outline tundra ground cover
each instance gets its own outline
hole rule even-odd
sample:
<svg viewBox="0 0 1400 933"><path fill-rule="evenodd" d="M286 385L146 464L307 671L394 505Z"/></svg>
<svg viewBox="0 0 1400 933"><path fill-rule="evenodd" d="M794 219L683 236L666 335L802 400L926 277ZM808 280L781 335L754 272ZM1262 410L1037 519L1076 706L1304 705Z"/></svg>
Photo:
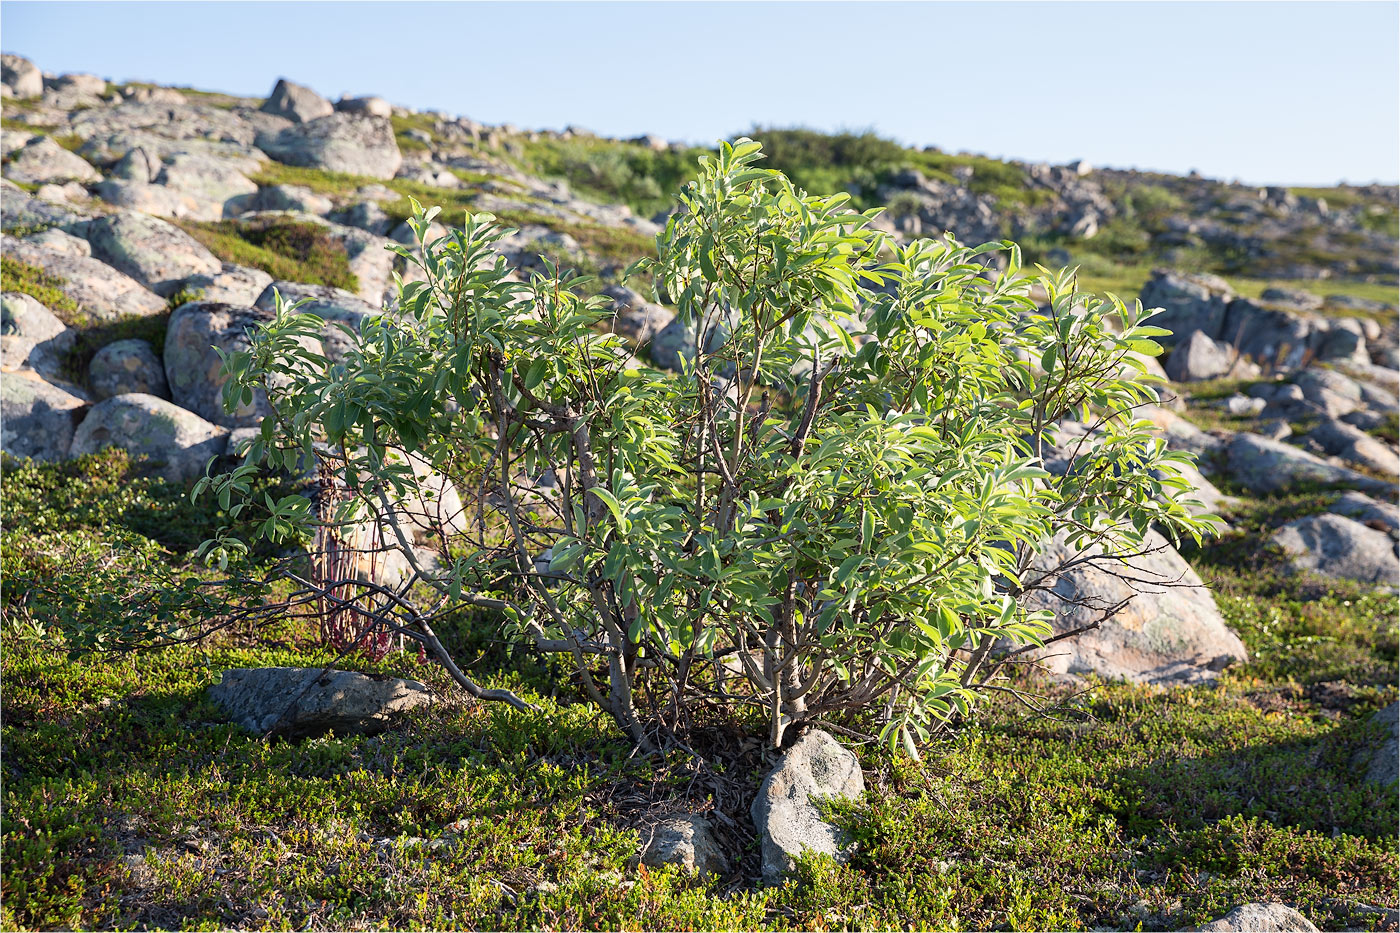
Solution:
<svg viewBox="0 0 1400 933"><path fill-rule="evenodd" d="M178 572L194 573L188 554L217 516L192 509L181 485L126 476L127 459L113 450L72 464L4 469L4 645L0 682L4 692L4 927L13 929L161 926L182 929L527 928L715 928L1180 929L1253 899L1292 902L1323 929L1374 928L1380 919L1356 905L1398 907L1395 794L1362 784L1353 757L1371 741L1368 713L1394 700L1397 600L1260 572L1253 554L1264 549L1246 514L1238 532L1194 557L1257 660L1227 673L1218 686L1174 690L1126 685L1102 685L1052 720L1001 701L928 750L922 770L874 745L859 749L871 790L836 815L861 844L851 863L808 862L787 887L756 886L757 849L735 852L736 874L707 883L667 870L636 869L638 799L707 806L682 755L652 764L628 757L629 746L578 691L552 686L538 657L505 652L488 617L465 619L445 636L485 684L512 688L543 708L538 714L452 700L432 713L409 716L381 735L269 744L217 719L203 692L227 667L327 663L312 626L291 622L255 642L236 630L211 643L145 654L68 656L59 626L40 639L25 624L37 598L15 583L28 571L77 578L77 565L46 559L58 537L114 556L142 541ZM420 679L453 696L438 668L393 653L381 664L346 665ZM108 489L113 495L68 509L75 488ZM754 757L746 778L755 789L764 769Z"/></svg>

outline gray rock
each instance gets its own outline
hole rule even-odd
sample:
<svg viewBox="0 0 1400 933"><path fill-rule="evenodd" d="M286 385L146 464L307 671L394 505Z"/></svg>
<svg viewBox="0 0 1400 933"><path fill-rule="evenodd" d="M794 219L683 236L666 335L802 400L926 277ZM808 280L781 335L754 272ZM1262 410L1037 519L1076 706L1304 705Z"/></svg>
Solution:
<svg viewBox="0 0 1400 933"><path fill-rule="evenodd" d="M1359 384L1354 380L1334 370L1311 367L1297 374L1293 381L1302 391L1305 399L1314 405L1327 416L1338 417L1362 407L1362 393Z"/></svg>
<svg viewBox="0 0 1400 933"><path fill-rule="evenodd" d="M854 799L864 792L863 774L856 756L828 734L819 730L809 730L783 755L776 768L765 778L751 807L751 816L760 836L762 848L762 871L765 882L775 883L794 868L796 858L808 851L844 860L846 842L836 827L822 820L817 804L824 799Z"/></svg>
<svg viewBox="0 0 1400 933"><path fill-rule="evenodd" d="M91 257L92 253L91 244L85 239L70 234L59 228L50 228L23 238L26 242L59 253L72 256Z"/></svg>
<svg viewBox="0 0 1400 933"><path fill-rule="evenodd" d="M290 82L285 79L279 79L272 92L260 109L263 112L286 118L296 123L304 123L333 113L335 109L330 102L309 88Z"/></svg>
<svg viewBox="0 0 1400 933"><path fill-rule="evenodd" d="M210 422L227 427L256 426L269 411L265 395L259 390L251 404L241 405L231 414L223 409L222 388L226 380L221 374L222 363L215 347L227 352L246 349L249 345L246 332L272 318L272 314L258 309L197 300L183 305L172 314L168 327L164 350L164 364L172 398L176 404L194 412Z"/></svg>
<svg viewBox="0 0 1400 933"><path fill-rule="evenodd" d="M1383 504L1359 492L1346 491L1329 507L1328 511L1351 518L1372 529L1386 533L1393 539L1400 539L1400 507L1387 503Z"/></svg>
<svg viewBox="0 0 1400 933"><path fill-rule="evenodd" d="M1173 335L1156 338L1164 346L1171 348L1195 331L1200 331L1213 338L1220 337L1227 307L1233 298L1233 292L1225 281L1215 276L1203 275L1189 275L1161 270L1156 270L1141 291L1140 298L1145 308L1162 308L1163 312L1152 320L1151 324L1173 330Z"/></svg>
<svg viewBox="0 0 1400 933"><path fill-rule="evenodd" d="M1226 449L1227 471L1239 484L1253 492L1272 493L1284 491L1304 483L1345 484L1366 491L1389 492L1390 484L1371 478L1352 470L1330 464L1316 456L1284 443L1245 431L1235 436Z"/></svg>
<svg viewBox="0 0 1400 933"><path fill-rule="evenodd" d="M343 211L331 215L332 219L341 224L361 229L379 236L386 236L393 226L393 222L386 212L374 201L366 201L354 205Z"/></svg>
<svg viewBox="0 0 1400 933"><path fill-rule="evenodd" d="M108 344L97 352L89 363L88 380L94 396L98 400L135 393L169 399L169 388L161 361L148 341L136 339L125 339Z"/></svg>
<svg viewBox="0 0 1400 933"><path fill-rule="evenodd" d="M1308 516L1286 524L1276 531L1271 540L1284 549L1294 570L1312 572L1322 576L1400 587L1400 560L1397 560L1395 542L1385 533L1370 528L1342 515L1328 513Z"/></svg>
<svg viewBox="0 0 1400 933"><path fill-rule="evenodd" d="M1030 580L1040 579L1043 588L1028 595L1027 608L1055 612L1054 631L1060 634L1096 622L1109 609L1128 599L1127 604L1094 629L1031 654L1055 674L1093 674L1104 678L1175 685L1208 682L1230 664L1248 659L1241 640L1227 627L1209 590L1174 548L1156 531L1149 533L1139 555L1123 560L1105 557L1101 548L1075 549L1062 537L1051 540L1034 560ZM1066 570L1059 570L1071 562L1083 560Z"/></svg>
<svg viewBox="0 0 1400 933"><path fill-rule="evenodd" d="M0 58L0 83L8 92L5 96L20 99L39 97L43 94L44 88L42 72L30 61L20 56L11 54L2 54Z"/></svg>
<svg viewBox="0 0 1400 933"><path fill-rule="evenodd" d="M458 188L462 184L460 179L446 167L433 162L421 163L406 163L399 168L396 178L429 186L450 189Z"/></svg>
<svg viewBox="0 0 1400 933"><path fill-rule="evenodd" d="M133 279L103 262L89 257L69 255L7 236L0 243L0 248L10 257L39 268L64 282L55 287L78 305L79 312L98 321L110 321L129 315L145 316L162 313L166 310L165 301Z"/></svg>
<svg viewBox="0 0 1400 933"><path fill-rule="evenodd" d="M37 300L28 295L6 291L0 298L0 371L11 372L30 369L48 382L81 398L84 394L78 387L67 384L65 368L66 357L76 339L74 333Z"/></svg>
<svg viewBox="0 0 1400 933"><path fill-rule="evenodd" d="M645 346L658 334L667 328L675 318L675 314L663 306L649 302L636 292L624 286L613 285L604 288L602 293L613 301L615 316L610 322L613 332L623 336L640 346Z"/></svg>
<svg viewBox="0 0 1400 933"><path fill-rule="evenodd" d="M66 95L89 98L95 98L106 92L108 84L106 80L96 75L85 73L68 73L60 76L50 82L46 82L51 89Z"/></svg>
<svg viewBox="0 0 1400 933"><path fill-rule="evenodd" d="M1384 787L1392 786L1400 777L1400 702L1396 702L1376 712L1371 721L1380 733L1381 739L1372 755L1365 777L1367 782Z"/></svg>
<svg viewBox="0 0 1400 933"><path fill-rule="evenodd" d="M181 286L185 290L198 293L201 300L213 302L245 306L251 306L258 297L272 282L272 276L259 269L224 263L218 273L194 275L186 279Z"/></svg>
<svg viewBox="0 0 1400 933"><path fill-rule="evenodd" d="M1315 315L1305 315L1262 306L1248 299L1236 299L1230 303L1219 333L1213 335L1234 345L1242 353L1267 367L1288 370L1302 366L1320 344L1328 330L1327 322Z"/></svg>
<svg viewBox="0 0 1400 933"><path fill-rule="evenodd" d="M41 136L10 155L4 166L4 174L13 181L25 184L58 183L72 181L87 183L99 181L102 176L91 164L81 157L63 148L47 136Z"/></svg>
<svg viewBox="0 0 1400 933"><path fill-rule="evenodd" d="M1190 382L1207 380L1223 376L1229 372L1236 356L1233 348L1210 337L1204 331L1196 330L1177 343L1171 352L1164 367L1167 376L1174 382Z"/></svg>
<svg viewBox="0 0 1400 933"><path fill-rule="evenodd" d="M1261 422L1256 427L1255 433L1271 440L1282 440L1292 435L1292 429L1289 423L1280 418Z"/></svg>
<svg viewBox="0 0 1400 933"><path fill-rule="evenodd" d="M54 462L67 458L77 419L84 404L82 399L45 381L33 372L6 372L0 378L0 448L12 456Z"/></svg>
<svg viewBox="0 0 1400 933"><path fill-rule="evenodd" d="M308 187L292 185L275 185L261 188L251 200L251 207L255 210L284 210L319 215L328 214L333 206L330 199L318 194Z"/></svg>
<svg viewBox="0 0 1400 933"><path fill-rule="evenodd" d="M190 276L220 272L223 264L210 251L179 228L153 217L134 212L122 212L94 220L89 226L87 238L95 256L149 288L158 295L171 295Z"/></svg>
<svg viewBox="0 0 1400 933"><path fill-rule="evenodd" d="M1318 351L1318 359L1325 361L1333 361L1350 360L1365 364L1369 364L1370 358L1363 325L1359 322L1351 319L1340 319L1332 321L1329 329L1321 341Z"/></svg>
<svg viewBox="0 0 1400 933"><path fill-rule="evenodd" d="M118 207L162 218L187 218L198 219L203 208L191 198L163 185L116 179L108 179L97 185L94 192L104 201Z"/></svg>
<svg viewBox="0 0 1400 933"><path fill-rule="evenodd" d="M117 179L145 184L152 184L160 173L163 167L162 159L148 148L137 146L125 153L109 172L110 177Z"/></svg>
<svg viewBox="0 0 1400 933"><path fill-rule="evenodd" d="M1259 299L1267 305L1300 311L1311 311L1320 310L1325 304L1324 299L1310 292L1300 289L1281 287L1271 287L1263 290Z"/></svg>
<svg viewBox="0 0 1400 933"><path fill-rule="evenodd" d="M56 203L69 204L88 201L89 197L87 190L80 184L74 181L70 181L62 184L52 183L41 184L35 191L35 199Z"/></svg>
<svg viewBox="0 0 1400 933"><path fill-rule="evenodd" d="M387 119L391 117L393 108L385 99L375 96L364 96L355 98L343 97L335 104L335 109L342 112L362 114Z"/></svg>
<svg viewBox="0 0 1400 933"><path fill-rule="evenodd" d="M235 215L243 209L247 199L259 189L246 175L244 170L256 170L257 161L244 159L229 159L206 154L181 152L169 156L156 181L182 195L192 207L187 216L199 220L216 220Z"/></svg>
<svg viewBox="0 0 1400 933"><path fill-rule="evenodd" d="M1234 909L1223 917L1196 928L1201 933L1316 933L1317 928L1302 915L1295 910L1279 903L1248 903Z"/></svg>
<svg viewBox="0 0 1400 933"><path fill-rule="evenodd" d="M385 119L357 114L333 113L302 124L293 125L274 135L260 133L257 144L271 157L287 164L383 179L392 179L403 161L390 122Z"/></svg>
<svg viewBox="0 0 1400 933"><path fill-rule="evenodd" d="M723 876L729 873L729 863L713 836L709 822L702 817L688 814L663 820L642 830L642 844L639 860L641 864L653 867L676 865L693 874Z"/></svg>
<svg viewBox="0 0 1400 933"><path fill-rule="evenodd" d="M1215 406L1221 408L1232 416L1252 416L1261 414L1268 405L1263 399L1249 397L1237 392L1216 403Z"/></svg>
<svg viewBox="0 0 1400 933"><path fill-rule="evenodd" d="M1326 419L1306 436L1318 443L1326 452L1378 472L1394 476L1400 476L1400 455L1378 439L1350 424L1334 419Z"/></svg>
<svg viewBox="0 0 1400 933"><path fill-rule="evenodd" d="M5 179L0 179L0 190L3 194L3 207L0 211L0 225L6 231L22 231L27 232L48 227L80 224L94 215L91 210L42 200L37 198Z"/></svg>
<svg viewBox="0 0 1400 933"><path fill-rule="evenodd" d="M372 734L383 730L395 714L433 703L433 695L425 685L412 680L334 670L324 674L320 668L282 668L233 669L224 672L219 683L210 687L208 697L228 719L255 733L272 731L296 738L335 732L339 734Z"/></svg>
<svg viewBox="0 0 1400 933"><path fill-rule="evenodd" d="M275 296L280 293L285 303L291 303L305 299L309 302L301 308L301 312L315 314L327 322L321 333L325 356L334 361L340 361L351 344L351 338L337 324L357 331L365 318L382 313L379 309L351 292L333 287L278 281L268 285L254 303L255 308L271 313L275 308Z"/></svg>
<svg viewBox="0 0 1400 933"><path fill-rule="evenodd" d="M112 447L122 448L134 457L145 458L149 471L172 481L182 481L202 475L210 459L223 454L227 446L227 429L212 424L192 412L180 408L168 401L148 394L133 393L113 396L93 406L73 436L70 451L74 457Z"/></svg>

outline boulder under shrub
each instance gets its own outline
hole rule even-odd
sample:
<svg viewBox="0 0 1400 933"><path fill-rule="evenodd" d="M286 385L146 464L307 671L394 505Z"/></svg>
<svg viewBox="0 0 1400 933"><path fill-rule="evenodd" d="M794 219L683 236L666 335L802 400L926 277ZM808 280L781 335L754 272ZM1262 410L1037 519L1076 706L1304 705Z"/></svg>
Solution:
<svg viewBox="0 0 1400 933"><path fill-rule="evenodd" d="M751 807L751 816L760 836L762 851L762 871L765 882L776 883L794 868L796 858L807 852L843 859L847 843L839 829L823 820L817 805L822 799L856 799L864 790L863 773L856 755L827 733L819 730L808 730L783 754L776 768L765 778Z"/></svg>
<svg viewBox="0 0 1400 933"><path fill-rule="evenodd" d="M291 738L301 738L333 732L340 734L373 734L383 730L396 714L433 703L433 693L422 683L388 676L315 668L274 667L225 670L219 683L211 686L207 695L227 719L255 733L273 732Z"/></svg>

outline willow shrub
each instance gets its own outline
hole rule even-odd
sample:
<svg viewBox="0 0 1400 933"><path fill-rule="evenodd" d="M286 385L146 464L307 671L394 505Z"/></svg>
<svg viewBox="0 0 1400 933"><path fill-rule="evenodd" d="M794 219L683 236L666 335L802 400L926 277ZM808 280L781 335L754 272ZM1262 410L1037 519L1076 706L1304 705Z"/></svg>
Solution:
<svg viewBox="0 0 1400 933"><path fill-rule="evenodd" d="M1187 512L1180 462L1134 413L1158 399L1142 359L1160 352L1142 308L1076 295L1071 273L1024 272L1014 243L964 247L950 238L897 244L869 225L876 212L851 212L845 196L808 196L780 173L758 167L761 145L743 138L706 159L656 243L657 256L638 263L694 337L679 375L644 366L610 329L612 307L554 268L521 283L492 247L504 232L484 213L431 243L424 238L436 212L414 208L420 252L398 249L422 274L400 288L398 310L365 321L334 361L312 349L322 321L284 305L226 365L229 403L265 391L274 410L240 468L210 482L226 498L260 467L317 468L341 492L333 509L296 497L248 503L269 513L261 530L276 539L313 534L345 548L367 521L409 567L403 583L307 580L372 628L420 639L472 693L520 702L504 691L483 691L461 673L432 633L432 620L467 605L499 608L521 640L568 655L585 691L644 749L683 740L690 726L718 715L762 729L775 746L793 726L821 720L915 749L935 726L973 703L1001 653L1046 639L1051 619L1023 608L1031 557L1054 535L1116 554L1140 551L1150 526L1197 538L1211 526ZM462 494L451 515L432 509L433 554L420 547L401 507L429 466ZM1069 415L1096 426L1056 476L1046 470L1058 420ZM226 538L206 543L210 557L226 557L239 545ZM1045 312L1028 294L1036 282L1050 298ZM1005 272L991 274L993 253L1003 253Z"/></svg>

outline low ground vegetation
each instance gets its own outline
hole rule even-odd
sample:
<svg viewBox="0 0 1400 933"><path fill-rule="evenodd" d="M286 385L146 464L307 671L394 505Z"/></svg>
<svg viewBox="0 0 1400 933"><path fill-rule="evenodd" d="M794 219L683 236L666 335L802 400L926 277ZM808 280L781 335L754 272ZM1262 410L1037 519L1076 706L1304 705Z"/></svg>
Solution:
<svg viewBox="0 0 1400 933"><path fill-rule="evenodd" d="M871 790L835 815L861 848L849 864L805 862L796 881L776 890L755 887L757 852L739 848L734 875L707 884L669 870L633 868L639 816L679 801L693 808L714 807L683 758L632 760L613 726L576 691L560 687L537 656L513 655L495 638L493 624L465 617L443 635L484 683L518 691L542 708L529 714L492 704L456 704L411 716L379 736L268 743L217 719L203 692L229 666L307 665L331 662L312 625L292 620L255 640L234 630L214 642L158 652L80 657L65 654L62 614L41 635L25 627L38 615L39 589L23 582L47 578L71 593L93 584L80 565L54 553L55 537L95 553L122 553L138 542L184 574L199 572L189 557L211 525L224 519L188 504L187 487L128 475L131 464L116 451L64 465L4 467L5 927L1177 929L1221 914L1239 901L1293 902L1323 929L1375 929L1377 918L1356 905L1396 906L1395 794L1357 783L1353 757L1367 743L1367 714L1395 699L1396 598L1263 573L1252 555L1266 550L1247 515L1266 508L1298 509L1297 501L1261 500L1242 513L1238 531L1197 555L1225 611L1247 642L1252 663L1227 672L1219 686L1176 690L1107 684L1072 700L1055 719L1029 714L1008 698L931 749L922 769L875 746L859 749ZM451 695L447 678L401 653L354 667L418 678Z"/></svg>

